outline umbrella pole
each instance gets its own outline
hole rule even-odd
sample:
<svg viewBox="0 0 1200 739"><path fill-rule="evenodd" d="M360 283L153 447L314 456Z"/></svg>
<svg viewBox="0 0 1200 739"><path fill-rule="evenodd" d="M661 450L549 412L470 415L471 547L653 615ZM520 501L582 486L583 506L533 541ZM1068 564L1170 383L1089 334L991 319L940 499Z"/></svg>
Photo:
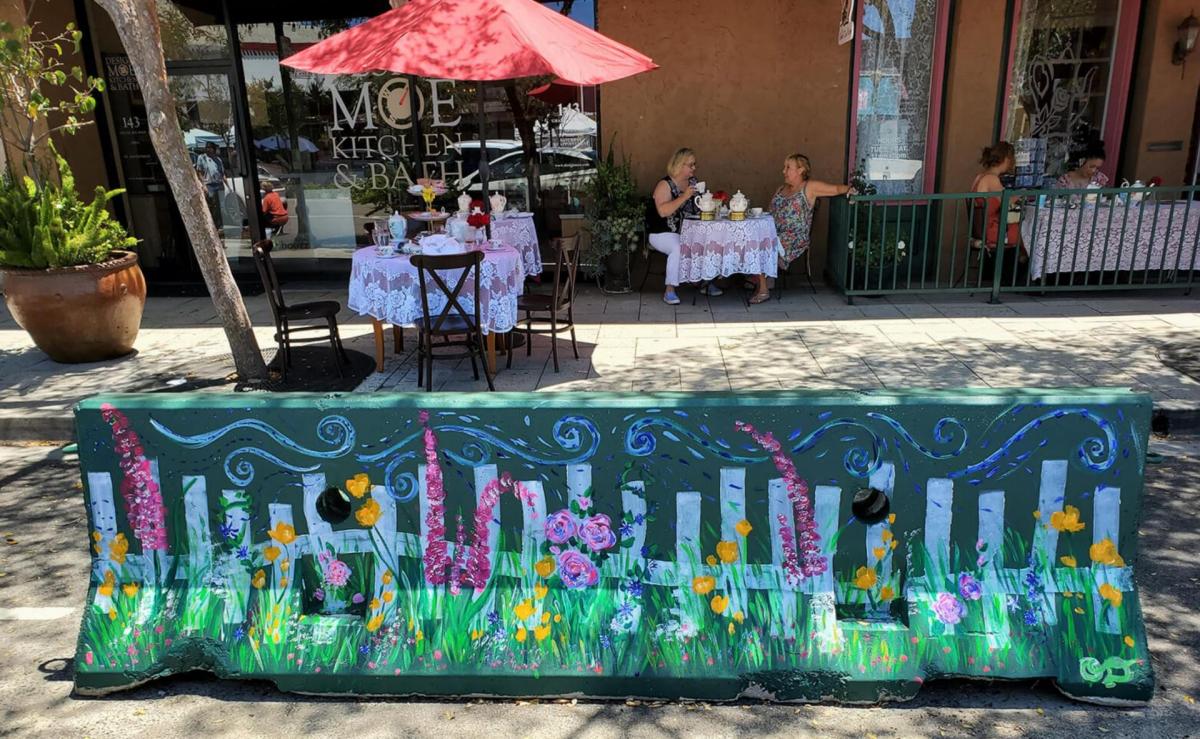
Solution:
<svg viewBox="0 0 1200 739"><path fill-rule="evenodd" d="M484 109L485 96L484 89L484 84L481 80L477 85L477 120L479 132L480 148L480 162L479 166L483 208L484 213L489 214L489 220L485 227L485 232L488 240L491 240L489 184L489 167L486 143L486 133Z"/></svg>

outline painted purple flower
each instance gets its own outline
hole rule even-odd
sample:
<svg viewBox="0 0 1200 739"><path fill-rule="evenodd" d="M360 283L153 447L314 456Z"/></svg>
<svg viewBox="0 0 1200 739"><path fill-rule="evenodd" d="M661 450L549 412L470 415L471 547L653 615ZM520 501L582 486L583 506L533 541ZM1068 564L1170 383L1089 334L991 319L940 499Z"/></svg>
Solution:
<svg viewBox="0 0 1200 739"><path fill-rule="evenodd" d="M980 583L974 578L970 574L962 573L959 578L958 585L959 593L964 600L972 601L981 599L982 595L982 588Z"/></svg>
<svg viewBox="0 0 1200 739"><path fill-rule="evenodd" d="M611 523L609 517L603 514L598 514L585 520L579 528L579 536L591 551L598 552L616 545L616 537L611 528Z"/></svg>
<svg viewBox="0 0 1200 739"><path fill-rule="evenodd" d="M558 555L557 562L558 573L564 584L569 589L579 589L594 586L598 581L599 573L590 560L580 552L573 550L567 550Z"/></svg>
<svg viewBox="0 0 1200 739"><path fill-rule="evenodd" d="M323 602L325 596L323 588L316 588L313 592L313 596L315 600Z"/></svg>
<svg viewBox="0 0 1200 739"><path fill-rule="evenodd" d="M352 603L356 604L360 604L364 602L366 597L361 593L355 593L352 598Z"/></svg>
<svg viewBox="0 0 1200 739"><path fill-rule="evenodd" d="M932 607L935 615L943 624L952 625L957 624L965 614L965 607L953 594L942 592L938 596Z"/></svg>
<svg viewBox="0 0 1200 739"><path fill-rule="evenodd" d="M548 540L553 543L560 544L568 542L576 533L578 524L575 518L570 511L564 509L547 516L545 524L545 533Z"/></svg>
<svg viewBox="0 0 1200 739"><path fill-rule="evenodd" d="M347 583L351 573L351 569L344 561L334 559L325 567L325 580L327 584L335 587L339 587L343 586Z"/></svg>

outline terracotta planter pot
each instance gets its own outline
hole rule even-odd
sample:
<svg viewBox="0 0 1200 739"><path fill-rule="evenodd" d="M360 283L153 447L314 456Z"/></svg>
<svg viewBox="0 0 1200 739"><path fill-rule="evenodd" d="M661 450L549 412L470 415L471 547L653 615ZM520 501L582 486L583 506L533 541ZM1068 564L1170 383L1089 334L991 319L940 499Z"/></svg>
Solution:
<svg viewBox="0 0 1200 739"><path fill-rule="evenodd" d="M114 252L110 260L100 264L43 270L6 268L4 286L6 305L18 324L29 333L35 344L55 361L67 363L93 362L118 357L131 352L139 330L146 297L146 284L134 252Z"/></svg>

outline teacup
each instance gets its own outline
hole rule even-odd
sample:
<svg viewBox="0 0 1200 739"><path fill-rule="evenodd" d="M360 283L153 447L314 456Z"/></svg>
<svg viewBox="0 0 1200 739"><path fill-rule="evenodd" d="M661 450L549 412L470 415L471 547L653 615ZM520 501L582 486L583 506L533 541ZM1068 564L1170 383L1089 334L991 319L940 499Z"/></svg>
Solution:
<svg viewBox="0 0 1200 739"><path fill-rule="evenodd" d="M694 188L698 194L704 194L706 191L706 182L697 182L694 186Z"/></svg>
<svg viewBox="0 0 1200 739"><path fill-rule="evenodd" d="M395 248L390 244L385 244L383 245L379 245L375 247L375 253L380 257L389 257L395 255Z"/></svg>
<svg viewBox="0 0 1200 739"><path fill-rule="evenodd" d="M759 207L754 207L749 210L751 217L760 217L763 213L763 208Z"/></svg>

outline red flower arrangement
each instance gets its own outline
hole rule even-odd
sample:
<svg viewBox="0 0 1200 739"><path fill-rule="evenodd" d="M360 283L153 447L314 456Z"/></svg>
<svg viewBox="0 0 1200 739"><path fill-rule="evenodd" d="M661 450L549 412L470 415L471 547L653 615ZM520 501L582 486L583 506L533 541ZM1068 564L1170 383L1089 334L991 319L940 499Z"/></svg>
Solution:
<svg viewBox="0 0 1200 739"><path fill-rule="evenodd" d="M1161 177L1156 176L1151 178L1147 184L1151 186L1157 187L1162 185L1163 181Z"/></svg>
<svg viewBox="0 0 1200 739"><path fill-rule="evenodd" d="M718 200L727 205L731 199L731 195L726 192L722 190L719 190L713 193L714 199Z"/></svg>
<svg viewBox="0 0 1200 739"><path fill-rule="evenodd" d="M468 225L474 228L484 228L490 221L490 216L481 212L472 212L467 218Z"/></svg>

